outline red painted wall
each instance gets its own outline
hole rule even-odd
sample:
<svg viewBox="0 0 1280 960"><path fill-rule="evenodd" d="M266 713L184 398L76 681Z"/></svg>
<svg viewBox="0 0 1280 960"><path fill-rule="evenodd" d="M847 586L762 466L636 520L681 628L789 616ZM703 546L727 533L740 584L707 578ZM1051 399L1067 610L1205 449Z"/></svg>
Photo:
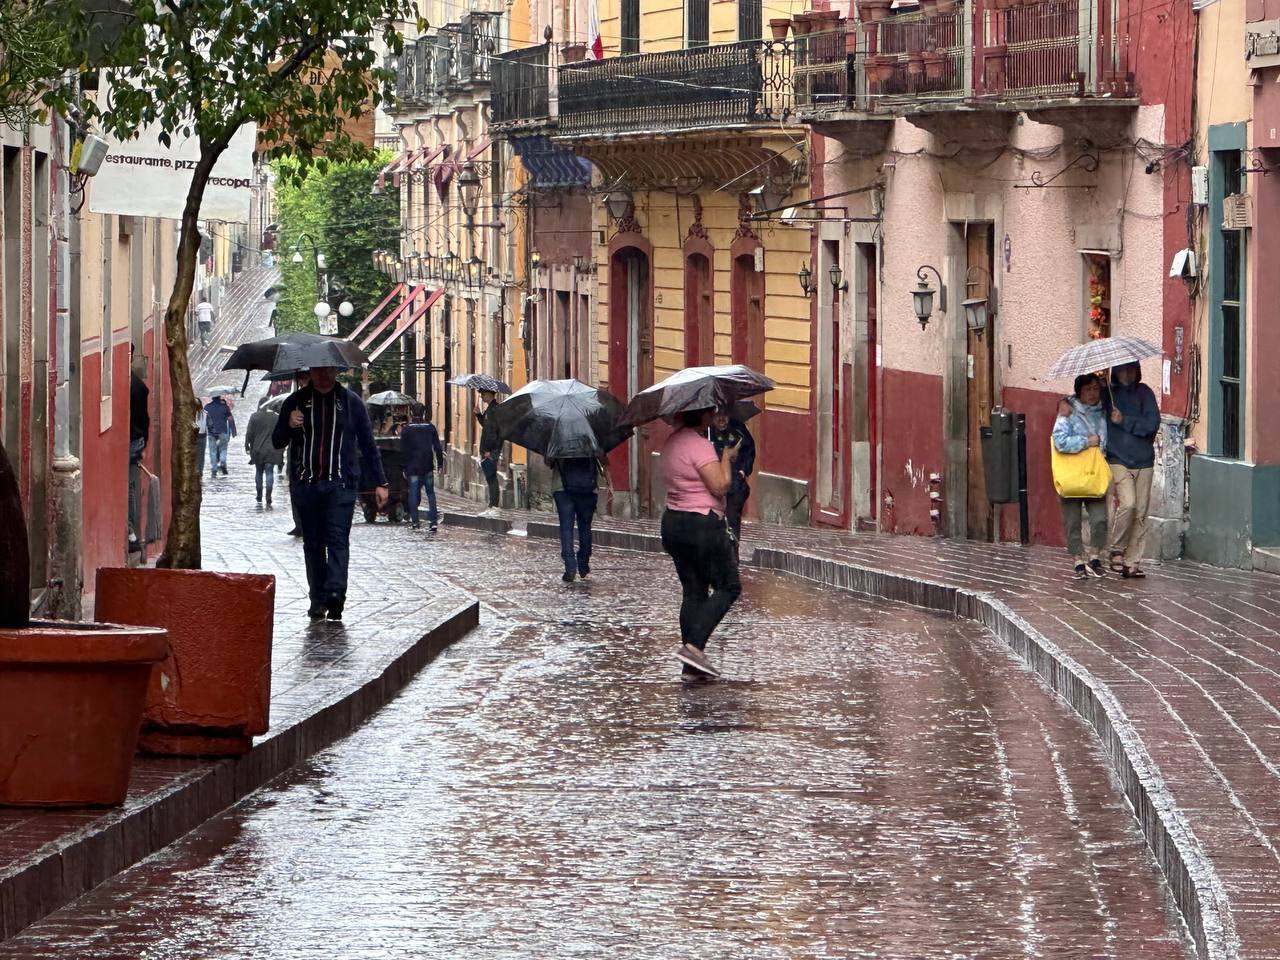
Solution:
<svg viewBox="0 0 1280 960"><path fill-rule="evenodd" d="M108 429L102 431L101 404L101 361L98 351L90 351L81 357L82 411L83 571L86 589L91 589L98 566L120 566L126 559L128 475L128 391L129 347L127 342L114 346L112 360L112 422Z"/></svg>
<svg viewBox="0 0 1280 960"><path fill-rule="evenodd" d="M1002 391L1003 404L1007 409L1026 415L1029 518L1033 543L1061 546L1064 542L1058 498L1053 486L1050 462L1050 439L1060 394L1020 389L1007 388ZM1001 508L1001 538L1016 543L1020 534L1018 523L1018 506L1013 504Z"/></svg>
<svg viewBox="0 0 1280 960"><path fill-rule="evenodd" d="M934 525L930 517L929 473L942 473L945 464L942 439L943 387L942 377L884 368L882 372L882 388L880 501L881 531L892 533L934 535Z"/></svg>

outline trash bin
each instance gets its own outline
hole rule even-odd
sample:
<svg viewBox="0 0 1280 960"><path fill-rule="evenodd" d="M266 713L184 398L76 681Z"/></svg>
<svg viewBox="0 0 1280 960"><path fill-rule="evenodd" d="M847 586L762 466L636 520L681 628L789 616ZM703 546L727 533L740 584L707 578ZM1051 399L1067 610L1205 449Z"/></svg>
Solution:
<svg viewBox="0 0 1280 960"><path fill-rule="evenodd" d="M997 407L992 410L989 426L980 426L980 433L987 500L993 503L1012 503L1018 500L1016 435L1014 414Z"/></svg>

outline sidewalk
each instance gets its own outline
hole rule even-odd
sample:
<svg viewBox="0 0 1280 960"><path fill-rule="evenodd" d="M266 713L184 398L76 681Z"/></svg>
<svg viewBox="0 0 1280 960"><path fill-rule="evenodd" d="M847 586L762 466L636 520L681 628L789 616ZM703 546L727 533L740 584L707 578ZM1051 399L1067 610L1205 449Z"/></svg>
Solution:
<svg viewBox="0 0 1280 960"><path fill-rule="evenodd" d="M267 514L254 508L253 469L246 466L242 439L232 443L230 476L203 485L202 530L204 568L275 574L277 578L269 732L244 757L214 761L140 756L135 764L125 805L107 810L48 810L0 809L0 941L168 844L297 763L351 732L392 698L439 652L478 623L478 606L468 594L444 580L411 572L402 564L390 571L374 564L352 563L352 590L344 624L309 624L301 543L286 535L291 513L282 487L278 509ZM239 304L237 315L222 315L209 348L199 349L192 369L196 383L214 383L225 357L218 347L263 335L270 304L261 300L262 271L251 271L223 302ZM241 434L264 386L255 379L236 412Z"/></svg>
<svg viewBox="0 0 1280 960"><path fill-rule="evenodd" d="M1280 578L1183 562L1152 566L1147 580L1073 581L1061 551L950 540L841 533L752 525L744 529L744 560L827 584L950 613L987 625L1096 730L1203 957L1280 958L1280 736ZM530 537L558 537L555 514L507 511L479 517L477 503L444 495L445 522L500 530L523 526ZM660 551L656 522L600 519L595 529L597 545Z"/></svg>

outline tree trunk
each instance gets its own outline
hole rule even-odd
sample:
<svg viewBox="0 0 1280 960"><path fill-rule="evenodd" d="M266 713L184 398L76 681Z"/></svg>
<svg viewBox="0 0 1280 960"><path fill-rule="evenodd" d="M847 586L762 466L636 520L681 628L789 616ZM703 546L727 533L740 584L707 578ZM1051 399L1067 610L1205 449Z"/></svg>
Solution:
<svg viewBox="0 0 1280 960"><path fill-rule="evenodd" d="M228 145L229 137L225 140L201 144L201 156L194 171L182 217L175 283L165 313L165 333L172 400L171 517L164 550L156 566L180 569L197 569L201 568L200 510L202 495L201 474L196 461L196 419L199 407L191 379L186 331L186 315L193 289L200 244L198 224L200 207L207 182L215 164Z"/></svg>
<svg viewBox="0 0 1280 960"><path fill-rule="evenodd" d="M0 444L0 629L14 629L26 626L29 622L31 600L30 591L30 568L28 534L17 475L2 444Z"/></svg>

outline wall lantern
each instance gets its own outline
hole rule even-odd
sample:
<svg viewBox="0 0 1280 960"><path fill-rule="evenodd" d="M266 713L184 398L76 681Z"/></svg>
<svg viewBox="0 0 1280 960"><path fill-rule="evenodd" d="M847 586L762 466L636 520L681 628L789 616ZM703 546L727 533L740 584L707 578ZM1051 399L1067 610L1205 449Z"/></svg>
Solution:
<svg viewBox="0 0 1280 960"><path fill-rule="evenodd" d="M914 311L923 331L926 329L933 312L935 294L938 299L938 308L940 312L945 312L947 308L946 288L936 267L926 264L918 267L917 274L919 282L917 287L912 293ZM938 287L936 291L928 285L926 271L932 271L938 282Z"/></svg>
<svg viewBox="0 0 1280 960"><path fill-rule="evenodd" d="M632 194L627 190L611 190L605 195L604 202L608 215L615 221L623 220L633 203Z"/></svg>
<svg viewBox="0 0 1280 960"><path fill-rule="evenodd" d="M530 263L532 268L536 270L540 267L541 261L541 253L535 248L530 254Z"/></svg>
<svg viewBox="0 0 1280 960"><path fill-rule="evenodd" d="M291 262L295 264L300 264L303 262L303 258L299 250L295 248L295 250L291 258Z"/></svg>
<svg viewBox="0 0 1280 960"><path fill-rule="evenodd" d="M473 164L469 162L463 166L458 176L457 184L464 214L469 220L474 219L478 211L482 185L478 174Z"/></svg>
<svg viewBox="0 0 1280 960"><path fill-rule="evenodd" d="M466 275L466 282L469 287L479 287L484 279L484 264L479 258L473 255L466 263L465 267Z"/></svg>
<svg viewBox="0 0 1280 960"><path fill-rule="evenodd" d="M843 279L841 270L838 265L833 263L829 269L829 281L833 289L840 292L847 291L848 287L848 283Z"/></svg>
<svg viewBox="0 0 1280 960"><path fill-rule="evenodd" d="M991 273L979 264L968 269L966 276L966 287L977 286L981 281L981 277L985 275L989 292L987 297L965 299L963 303L967 329L974 331L980 338L987 327L989 318L995 316L997 311L997 294ZM979 279L972 279L976 271Z"/></svg>
<svg viewBox="0 0 1280 960"><path fill-rule="evenodd" d="M812 274L807 264L802 264L797 276L804 295L807 298L811 297L813 291Z"/></svg>

